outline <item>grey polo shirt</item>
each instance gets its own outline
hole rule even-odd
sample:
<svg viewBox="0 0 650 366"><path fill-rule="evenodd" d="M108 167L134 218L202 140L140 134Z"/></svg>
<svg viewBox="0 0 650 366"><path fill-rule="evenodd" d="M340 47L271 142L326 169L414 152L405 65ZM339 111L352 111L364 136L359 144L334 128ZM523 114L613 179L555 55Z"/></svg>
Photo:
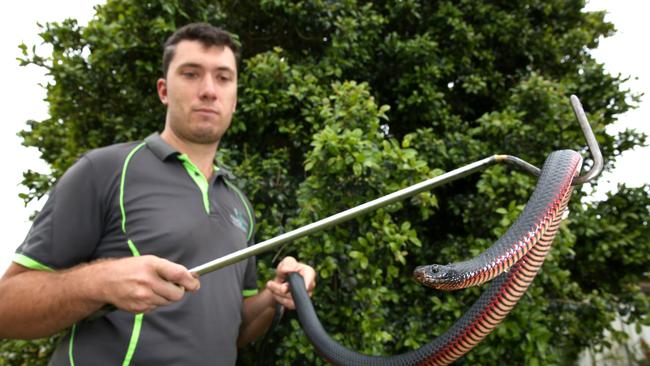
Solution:
<svg viewBox="0 0 650 366"><path fill-rule="evenodd" d="M190 268L251 245L254 222L251 206L240 190L233 185L231 173L217 166L209 182L191 161L154 134L143 141L114 145L88 152L64 174L52 190L46 203L16 254L14 262L33 269L54 271L97 259L153 254ZM121 311L115 311L97 320L81 322L73 326L56 349L50 365L235 365L237 351L236 341L240 324L243 297L256 293L256 271L254 258L227 267L202 277L200 291L186 295L181 301L146 314L136 315Z"/></svg>

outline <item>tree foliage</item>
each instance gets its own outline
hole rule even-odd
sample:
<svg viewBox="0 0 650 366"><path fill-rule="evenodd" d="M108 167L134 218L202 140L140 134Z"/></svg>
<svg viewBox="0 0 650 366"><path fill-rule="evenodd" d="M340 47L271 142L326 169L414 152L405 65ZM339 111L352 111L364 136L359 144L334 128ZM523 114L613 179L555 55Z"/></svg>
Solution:
<svg viewBox="0 0 650 366"><path fill-rule="evenodd" d="M23 45L23 64L34 64L47 69L53 81L46 85L51 117L42 121L30 121L21 135L26 146L37 146L53 174L25 173L26 201L45 194L54 181L86 150L117 142L138 139L163 127L164 110L155 93L163 41L178 26L197 20L219 25L236 34L242 46L238 111L217 156L237 174L256 209L258 242L494 153L510 153L540 166L549 152L566 147L585 152L585 141L568 103L570 93L580 96L611 171L620 153L645 143L645 136L632 130L609 136L604 129L637 103L639 96L624 88L625 76L608 74L588 53L615 30L601 12L585 12L582 0L462 1L323 1L262 0L258 1L111 0L96 9L96 17L82 28L74 19L44 25L41 36L53 49L46 56ZM535 178L500 165L478 174L396 204L283 247L278 255L292 254L316 267L320 280L313 299L324 326L342 344L365 353L391 354L416 348L446 330L478 296L480 288L445 294L420 287L410 276L415 265L463 260L487 248L517 217L535 185ZM459 363L476 364L570 364L584 347L602 347L609 341L602 334L617 315L634 324L647 324L650 302L638 285L647 278L650 266L649 189L621 187L602 202L584 201L590 190L578 189L570 205L571 216L563 225L542 271L508 319ZM243 350L239 363L322 364L305 338L292 314L271 335ZM23 344L4 341L1 353L34 365L40 351L25 354ZM259 257L260 280L270 277L275 259L272 254ZM625 337L614 332L614 341Z"/></svg>

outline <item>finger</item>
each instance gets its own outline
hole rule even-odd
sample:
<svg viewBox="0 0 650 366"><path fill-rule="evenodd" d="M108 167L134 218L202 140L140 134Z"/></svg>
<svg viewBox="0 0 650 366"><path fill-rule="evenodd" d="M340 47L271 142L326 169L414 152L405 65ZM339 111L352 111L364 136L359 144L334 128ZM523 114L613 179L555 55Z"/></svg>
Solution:
<svg viewBox="0 0 650 366"><path fill-rule="evenodd" d="M125 306L117 306L117 307L130 312L135 313L146 313L151 311L159 307L167 305L170 303L168 300L156 294L152 291L147 291L145 296L143 292L131 299L131 301L126 303Z"/></svg>
<svg viewBox="0 0 650 366"><path fill-rule="evenodd" d="M272 280L274 281L268 281L267 284L267 288L276 296L287 296L291 293L290 292L289 284L285 282L286 283L282 283Z"/></svg>
<svg viewBox="0 0 650 366"><path fill-rule="evenodd" d="M191 284L195 287L193 288L191 288L185 287L185 290L191 292L197 292L200 288L200 275L196 273L192 272L189 272L192 278L196 280L196 282Z"/></svg>
<svg viewBox="0 0 650 366"><path fill-rule="evenodd" d="M288 288L286 283L281 285L279 285L273 281L269 281L267 287L270 291L275 301L286 307L291 309L295 308L292 296Z"/></svg>
<svg viewBox="0 0 650 366"><path fill-rule="evenodd" d="M185 290L194 292L200 288L200 282L197 277L190 273L186 267L163 259L161 259L156 265L156 269L159 276L166 280L177 284L185 289Z"/></svg>
<svg viewBox="0 0 650 366"><path fill-rule="evenodd" d="M185 288L181 286L171 282L164 280L160 280L155 283L152 287L152 291L157 295L163 298L169 302L173 302L181 300L185 292Z"/></svg>
<svg viewBox="0 0 650 366"><path fill-rule="evenodd" d="M287 298L289 299L282 298L284 299L276 300L287 309L294 310L295 308L295 303L294 303L292 298Z"/></svg>
<svg viewBox="0 0 650 366"><path fill-rule="evenodd" d="M172 302L168 300L168 299L154 292L151 297L149 304L151 307L152 305L154 309L155 308L168 305Z"/></svg>
<svg viewBox="0 0 650 366"><path fill-rule="evenodd" d="M315 288L316 284L315 279L309 282L306 282L305 286L309 295L310 296L311 296Z"/></svg>
<svg viewBox="0 0 650 366"><path fill-rule="evenodd" d="M275 301L280 304L289 309L295 309L295 304L294 304L292 296L290 292L277 291L276 287L272 289L273 286L269 287L269 288Z"/></svg>
<svg viewBox="0 0 650 366"><path fill-rule="evenodd" d="M316 280L316 275L315 270L311 267L303 264L299 270L299 272L303 278L307 291L310 292L315 288Z"/></svg>
<svg viewBox="0 0 650 366"><path fill-rule="evenodd" d="M276 279L283 281L288 273L292 272L296 272L298 269L298 263L296 259L290 256L283 259L278 265L276 269Z"/></svg>

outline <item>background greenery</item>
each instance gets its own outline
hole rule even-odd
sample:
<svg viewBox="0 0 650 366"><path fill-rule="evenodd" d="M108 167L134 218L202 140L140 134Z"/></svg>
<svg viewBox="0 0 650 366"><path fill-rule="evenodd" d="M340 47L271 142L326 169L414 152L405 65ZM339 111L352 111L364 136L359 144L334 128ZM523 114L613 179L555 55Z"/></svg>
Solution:
<svg viewBox="0 0 650 366"><path fill-rule="evenodd" d="M23 44L23 64L45 67L54 80L46 86L51 118L29 122L21 135L26 146L36 146L52 169L52 175L25 172L26 201L44 195L60 175L87 149L143 137L162 128L165 112L155 93L163 41L178 26L197 20L222 26L236 34L243 48L238 111L218 157L233 169L256 208L258 242L494 153L514 154L539 166L554 149L568 148L584 151L584 139L569 106L568 95L579 95L600 143L609 171L622 152L645 143L646 137L630 130L610 137L604 129L637 103L639 96L624 88L625 77L609 74L588 53L615 30L601 12L583 12L584 0L460 1L387 0L383 1L271 0L248 1L108 0L84 28L73 19L44 25L40 36L53 50L45 54ZM536 179L506 167L499 166L296 242L259 259L260 279L270 278L276 256L293 255L317 268L320 282L313 298L325 328L344 345L365 353L392 354L419 347L447 329L478 296L480 288L445 294L421 287L410 277L414 266L426 263L445 263L471 257L488 247L514 220L532 191ZM593 191L587 185L572 198L570 218L564 223L541 273L509 317L458 364L507 365L571 364L582 349L603 347L626 336L609 325L618 316L635 325L649 324L650 298L639 289L650 269L650 187L630 188L622 186L601 203L585 200ZM239 364L323 364L304 337L293 315L289 314L270 336L242 350ZM56 338L33 342L0 340L0 365L45 365ZM613 331L613 338L604 338L604 330Z"/></svg>

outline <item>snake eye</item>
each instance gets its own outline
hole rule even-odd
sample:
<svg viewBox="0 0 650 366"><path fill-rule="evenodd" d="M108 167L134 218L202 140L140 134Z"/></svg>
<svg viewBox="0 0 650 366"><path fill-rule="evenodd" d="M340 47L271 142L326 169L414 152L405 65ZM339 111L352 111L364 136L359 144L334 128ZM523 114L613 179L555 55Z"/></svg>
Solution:
<svg viewBox="0 0 650 366"><path fill-rule="evenodd" d="M451 267L443 265L435 264L427 266L428 275L432 281L445 281L450 279L450 277L453 277L453 271Z"/></svg>

